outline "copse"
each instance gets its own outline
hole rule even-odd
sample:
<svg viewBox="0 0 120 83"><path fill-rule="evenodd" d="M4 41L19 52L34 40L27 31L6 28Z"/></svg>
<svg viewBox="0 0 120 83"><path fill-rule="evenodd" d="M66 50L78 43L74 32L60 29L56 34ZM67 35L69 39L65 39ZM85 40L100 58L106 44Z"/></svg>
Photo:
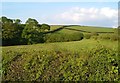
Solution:
<svg viewBox="0 0 120 83"><path fill-rule="evenodd" d="M14 20L8 18L4 16L2 17L1 17L2 31L2 45L13 45L20 44L20 41L22 29L20 25L19 26L20 22L18 25L18 22L15 22L14 24Z"/></svg>
<svg viewBox="0 0 120 83"><path fill-rule="evenodd" d="M10 19L4 16L3 15L0 19L0 24L2 28L1 29L2 32L0 34L1 37L0 38L2 41L2 45L18 45L27 44L42 43L44 42L44 36L43 32L46 30L50 31L48 30L50 30L50 26L47 24L41 24L41 26L37 20L32 18L28 18L28 20L24 23L26 24L21 24L22 21L19 19Z"/></svg>
<svg viewBox="0 0 120 83"><path fill-rule="evenodd" d="M46 24L44 24L40 25L36 19L29 18L26 22L26 25L23 31L22 36L25 40L26 43L29 44L41 43L45 42L44 38L44 34L43 33L46 29L49 30L50 30L50 26Z"/></svg>

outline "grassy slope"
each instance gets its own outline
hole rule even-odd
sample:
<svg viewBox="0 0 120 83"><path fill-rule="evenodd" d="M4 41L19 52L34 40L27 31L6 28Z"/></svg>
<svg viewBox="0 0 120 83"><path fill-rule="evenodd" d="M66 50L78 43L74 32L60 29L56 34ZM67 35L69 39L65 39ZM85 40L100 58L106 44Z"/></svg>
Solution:
<svg viewBox="0 0 120 83"><path fill-rule="evenodd" d="M5 48L6 49L15 49L13 50L17 49L16 50L20 48L24 49L22 48L28 48L29 46L29 49L25 49L28 50L31 48L34 49L35 48L48 49L50 48L48 47L52 48L50 47L55 46L62 48L61 47L65 46L63 45L67 46L76 47L77 46L81 48L81 46L88 46L88 49L90 44L90 47L95 46L98 44L99 41L99 44L106 45L104 46L111 47L112 48L117 46L118 42L117 44L117 41L104 40L100 40L88 39L84 39L80 41L65 42L61 42L51 43L37 44L29 45L25 45L11 46L6 46L2 47L3 52ZM63 48L67 49L67 47L65 47ZM61 46L62 44L63 46Z"/></svg>
<svg viewBox="0 0 120 83"><path fill-rule="evenodd" d="M89 70L85 68L89 68L89 66L90 65L90 70L93 73L88 75L93 75L86 79L88 80L94 80L98 81L103 79L102 78L96 77L96 74L93 72L97 71L101 72L97 74L97 75L101 76L105 80L112 80L118 78L116 77L111 77L111 75L116 76L119 74L111 74L109 77L108 75L111 70L111 67L112 65L109 66L107 60L105 63L106 58L109 58L106 56L111 56L109 55L109 51L108 49L104 54L104 50L105 52L107 47L107 50L108 48L111 49L110 53L115 56L116 55L117 45L117 41L98 41L90 39L83 39L85 40L70 42L64 42L50 43L42 44L28 45L16 46L12 46L2 47L3 54L2 56L3 60L2 64L3 66L4 74L7 73L6 75L2 75L6 77L4 78L3 76L3 80L7 80L7 79L12 81L15 80L41 80L39 79L46 80L59 80L63 77L65 77L61 80L72 80L73 77L75 81L76 80L85 80L86 72L89 72ZM110 68L110 70L104 69L104 65L105 67L107 65L108 67L106 68ZM90 64L85 66L81 64L86 64L86 62ZM107 77L106 75L102 75L106 72L107 72ZM101 46L104 46L105 48L101 49ZM100 60L99 63L95 63L99 61L97 60ZM72 67L73 74L71 71L70 73ZM96 68L96 64L100 66L98 66ZM81 77L83 78L78 78L78 77L83 76ZM71 67L71 68L68 67L72 66ZM97 51L98 53L95 52ZM103 66L100 65L102 64ZM76 74L79 73L78 75ZM77 77L74 76L79 76ZM99 48L100 46L100 50Z"/></svg>
<svg viewBox="0 0 120 83"><path fill-rule="evenodd" d="M100 27L96 27L88 26L70 26L72 27L68 27L66 28L70 28L74 29L87 31L92 32L113 32L113 28Z"/></svg>
<svg viewBox="0 0 120 83"><path fill-rule="evenodd" d="M99 41L101 40L98 41L90 39L89 40L85 39L80 41L66 42L61 42L53 43L41 44L29 45L15 46L2 47L3 55L3 59L5 56L5 60L8 59L10 59L11 61L12 57L16 56L15 53L24 52L30 52L30 53L34 51L45 50L45 51L60 50L68 50L73 52L78 51L80 51L82 49L87 50L91 50L91 49L96 47L98 45L104 45L109 48L112 49L117 49L117 43L118 45L117 41L108 41L106 40L102 41L104 40ZM15 54L11 55L8 55L10 53L8 52L12 52ZM6 54L7 52L8 54Z"/></svg>
<svg viewBox="0 0 120 83"><path fill-rule="evenodd" d="M85 26L70 26L65 28L69 28L78 30L82 30L92 32L114 32L114 29L113 28L109 28L108 26L108 28L104 27L99 27ZM51 30L54 30L62 26L63 25L51 25Z"/></svg>
<svg viewBox="0 0 120 83"><path fill-rule="evenodd" d="M63 25L50 25L51 29L51 31L56 29L62 26Z"/></svg>

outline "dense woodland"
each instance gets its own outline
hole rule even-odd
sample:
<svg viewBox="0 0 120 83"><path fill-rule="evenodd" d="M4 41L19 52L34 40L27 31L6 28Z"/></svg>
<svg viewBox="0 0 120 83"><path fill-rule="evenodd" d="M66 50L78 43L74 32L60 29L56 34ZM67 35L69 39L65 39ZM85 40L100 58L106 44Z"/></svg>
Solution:
<svg viewBox="0 0 120 83"><path fill-rule="evenodd" d="M21 24L21 20L19 19L10 19L6 17L1 17L2 23L1 21L2 25L2 45L13 45L28 44L39 43L43 43L44 41L43 36L43 32L46 30L50 30L50 26L46 24L39 24L37 21L37 20L31 18L27 18L29 19L24 23L26 24Z"/></svg>

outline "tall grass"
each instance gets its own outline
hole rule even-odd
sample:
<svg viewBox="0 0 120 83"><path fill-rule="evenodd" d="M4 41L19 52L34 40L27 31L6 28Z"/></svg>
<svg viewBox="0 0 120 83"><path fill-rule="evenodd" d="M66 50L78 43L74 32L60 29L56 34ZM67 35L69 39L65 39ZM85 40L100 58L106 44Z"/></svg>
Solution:
<svg viewBox="0 0 120 83"><path fill-rule="evenodd" d="M119 80L118 75L118 69L117 54L118 56L117 49L117 41L109 41L105 40L105 41L98 40L96 41L92 39L86 40L88 39L83 39L82 41L70 42L61 42L55 43L39 44L31 45L19 46L15 46L3 47L3 61L2 59L3 65L3 81L9 80L12 81L52 81L78 81L115 81ZM113 44L114 42L114 46Z"/></svg>

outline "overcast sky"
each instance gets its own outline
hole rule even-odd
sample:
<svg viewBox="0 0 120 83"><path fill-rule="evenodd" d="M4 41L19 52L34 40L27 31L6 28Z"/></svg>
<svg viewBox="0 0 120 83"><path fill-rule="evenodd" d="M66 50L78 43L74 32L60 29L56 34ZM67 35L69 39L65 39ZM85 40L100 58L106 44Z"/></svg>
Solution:
<svg viewBox="0 0 120 83"><path fill-rule="evenodd" d="M117 27L118 21L118 2L113 2L110 0L108 0L112 2L8 2L6 1L8 0L3 0L2 7L2 16L5 16L14 19L18 18L22 20L23 24L28 18L33 18L37 20L40 24L44 23L53 24L76 24L83 25L98 26L115 27ZM103 0L98 0L101 1Z"/></svg>

